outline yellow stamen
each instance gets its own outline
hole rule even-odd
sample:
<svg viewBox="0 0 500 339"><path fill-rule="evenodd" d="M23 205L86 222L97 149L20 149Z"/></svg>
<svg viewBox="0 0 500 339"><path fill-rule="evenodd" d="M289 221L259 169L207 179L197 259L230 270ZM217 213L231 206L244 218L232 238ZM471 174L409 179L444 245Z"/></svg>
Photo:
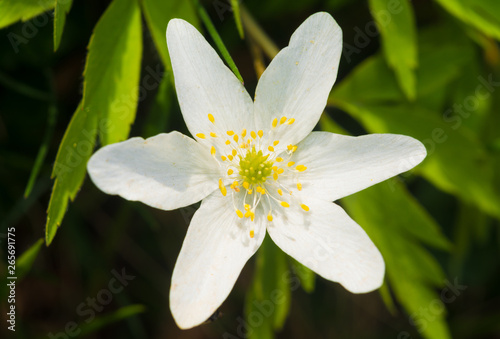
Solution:
<svg viewBox="0 0 500 339"><path fill-rule="evenodd" d="M227 133L230 137L231 136L234 134L234 131L230 130L232 131L227 131Z"/></svg>
<svg viewBox="0 0 500 339"><path fill-rule="evenodd" d="M283 194L283 191L280 189L277 190L277 191L280 196L284 195Z"/></svg>
<svg viewBox="0 0 500 339"><path fill-rule="evenodd" d="M244 207L245 211L249 211L251 206L248 204L244 204Z"/></svg>
<svg viewBox="0 0 500 339"><path fill-rule="evenodd" d="M270 152L274 152L274 148L271 146L269 146L268 149Z"/></svg>
<svg viewBox="0 0 500 339"><path fill-rule="evenodd" d="M240 184L236 181L234 181L233 184L234 187L236 187Z"/></svg>
<svg viewBox="0 0 500 339"><path fill-rule="evenodd" d="M239 138L238 135L234 135L233 139L234 139L235 142L238 142Z"/></svg>
<svg viewBox="0 0 500 339"><path fill-rule="evenodd" d="M273 179L276 180L278 179L278 175L275 171L275 173L273 173Z"/></svg>
<svg viewBox="0 0 500 339"><path fill-rule="evenodd" d="M282 174L284 171L284 169L283 168L279 168L277 171L278 174Z"/></svg>
<svg viewBox="0 0 500 339"><path fill-rule="evenodd" d="M278 120L276 117L272 122L272 127L275 128L277 126Z"/></svg>
<svg viewBox="0 0 500 339"><path fill-rule="evenodd" d="M263 132L264 131L260 130L258 132L259 137L262 138L263 136Z"/></svg>
<svg viewBox="0 0 500 339"><path fill-rule="evenodd" d="M228 159L226 157L222 155L221 158L222 161L226 161Z"/></svg>
<svg viewBox="0 0 500 339"><path fill-rule="evenodd" d="M227 156L230 161L232 161L234 157L230 154Z"/></svg>
<svg viewBox="0 0 500 339"><path fill-rule="evenodd" d="M250 217L252 213L252 212L248 210L244 215L246 218Z"/></svg>
<svg viewBox="0 0 500 339"><path fill-rule="evenodd" d="M217 137L217 134L213 132L210 132L210 136L214 138Z"/></svg>
<svg viewBox="0 0 500 339"><path fill-rule="evenodd" d="M225 143L227 145L231 144L230 143L230 140L226 140Z"/></svg>
<svg viewBox="0 0 500 339"><path fill-rule="evenodd" d="M246 135L246 129L243 129L242 133L241 131L241 136L243 139Z"/></svg>
<svg viewBox="0 0 500 339"><path fill-rule="evenodd" d="M300 192L302 189L302 185L299 181L297 184L297 187Z"/></svg>
<svg viewBox="0 0 500 339"><path fill-rule="evenodd" d="M283 160L283 158L279 157L277 157L276 160L276 162L282 162Z"/></svg>
<svg viewBox="0 0 500 339"><path fill-rule="evenodd" d="M243 218L244 215L243 215L242 211L241 211L237 209L236 211L236 215L237 214L239 218Z"/></svg>
<svg viewBox="0 0 500 339"><path fill-rule="evenodd" d="M233 172L233 169L228 169L227 174L229 175L233 174L234 170Z"/></svg>
<svg viewBox="0 0 500 339"><path fill-rule="evenodd" d="M288 119L286 117L282 117L280 120L280 124L286 123L284 122Z"/></svg>
<svg viewBox="0 0 500 339"><path fill-rule="evenodd" d="M309 207L307 205L303 204L301 204L302 209L306 210L304 211L309 211Z"/></svg>
<svg viewBox="0 0 500 339"><path fill-rule="evenodd" d="M250 134L253 139L256 139L256 135L255 131L251 131Z"/></svg>
<svg viewBox="0 0 500 339"><path fill-rule="evenodd" d="M203 133L199 133L195 135L198 136L196 137L203 139L205 139L205 135Z"/></svg>
<svg viewBox="0 0 500 339"><path fill-rule="evenodd" d="M295 169L300 172L302 172L306 170L307 168L306 166L302 165L297 165Z"/></svg>
<svg viewBox="0 0 500 339"><path fill-rule="evenodd" d="M290 167L294 165L296 163L292 161L291 161L289 162L288 162L287 166Z"/></svg>
<svg viewBox="0 0 500 339"><path fill-rule="evenodd" d="M249 189L249 185L251 185L247 182L243 182L243 184L242 184L244 188L248 190Z"/></svg>
<svg viewBox="0 0 500 339"><path fill-rule="evenodd" d="M296 146L293 146L291 152L293 153L297 150L298 146L294 145Z"/></svg>
<svg viewBox="0 0 500 339"><path fill-rule="evenodd" d="M279 140L277 140L273 142L273 145L276 146L279 144Z"/></svg>
<svg viewBox="0 0 500 339"><path fill-rule="evenodd" d="M216 151L215 147L213 145L211 148L211 154L214 155L215 155Z"/></svg>
<svg viewBox="0 0 500 339"><path fill-rule="evenodd" d="M292 118L288 120L287 123L289 125L293 124L295 121L295 120L296 119Z"/></svg>
<svg viewBox="0 0 500 339"><path fill-rule="evenodd" d="M267 217L268 221L270 221L270 223L273 219L271 212L270 211Z"/></svg>
<svg viewBox="0 0 500 339"><path fill-rule="evenodd" d="M222 196L226 196L227 192L226 188L223 184L222 179L219 179L219 188L221 192L224 195Z"/></svg>
<svg viewBox="0 0 500 339"><path fill-rule="evenodd" d="M210 121L210 122L214 123L214 118L212 114L208 114L208 118Z"/></svg>
<svg viewBox="0 0 500 339"><path fill-rule="evenodd" d="M288 208L290 206L287 202L283 201L279 204L282 204L280 205L286 208Z"/></svg>
<svg viewBox="0 0 500 339"><path fill-rule="evenodd" d="M232 151L232 155L235 156L236 156L237 152L234 148Z"/></svg>
<svg viewBox="0 0 500 339"><path fill-rule="evenodd" d="M254 230L250 230L249 234L250 236L250 238L254 238Z"/></svg>
<svg viewBox="0 0 500 339"><path fill-rule="evenodd" d="M251 189L246 192L250 195L253 193L253 189L252 191Z"/></svg>

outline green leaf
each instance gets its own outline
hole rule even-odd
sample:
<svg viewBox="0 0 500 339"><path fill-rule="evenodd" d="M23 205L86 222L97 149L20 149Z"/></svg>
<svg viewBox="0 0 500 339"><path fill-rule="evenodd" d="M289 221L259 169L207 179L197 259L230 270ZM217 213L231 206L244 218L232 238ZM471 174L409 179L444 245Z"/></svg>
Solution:
<svg viewBox="0 0 500 339"><path fill-rule="evenodd" d="M95 28L88 47L88 55L84 73L85 77L83 96L83 108L92 115L99 115L99 130L101 143L105 145L125 140L128 136L131 125L134 121L138 102L138 90L142 52L142 34L140 9L137 0L114 0L107 9L100 19Z"/></svg>
<svg viewBox="0 0 500 339"><path fill-rule="evenodd" d="M43 13L54 8L55 0L39 1L41 0L2 0L0 3L0 28L3 28L21 20L26 21Z"/></svg>
<svg viewBox="0 0 500 339"><path fill-rule="evenodd" d="M108 325L112 324L131 317L146 311L145 305L137 304L123 307L112 313L103 316L97 317L91 322L82 324L80 327L81 331L79 335L82 337L89 334L94 333Z"/></svg>
<svg viewBox="0 0 500 339"><path fill-rule="evenodd" d="M500 3L496 0L437 0L438 3L454 16L466 23L480 30L486 34L498 40L500 39Z"/></svg>
<svg viewBox="0 0 500 339"><path fill-rule="evenodd" d="M70 9L72 5L72 0L55 0L54 19L54 52L58 49L61 39L66 19L66 16Z"/></svg>
<svg viewBox="0 0 500 339"><path fill-rule="evenodd" d="M46 236L46 240L47 246L51 244L56 232L62 221L68 205L68 199L73 200L84 181L86 170L86 165L92 153L97 135L98 117L94 114L90 114L88 110L82 110L82 103L80 103L72 118L60 144L53 169L52 176L56 178L54 184L47 213Z"/></svg>
<svg viewBox="0 0 500 339"><path fill-rule="evenodd" d="M308 293L312 293L315 288L315 282L316 274L311 270L294 259L290 257L288 257L294 274L296 274L300 281L300 284L304 291Z"/></svg>
<svg viewBox="0 0 500 339"><path fill-rule="evenodd" d="M272 241L267 235L257 255L256 266L252 285L248 291L245 304L245 313L248 323L251 327L249 338L263 339L268 338L274 338L274 330L278 330L282 328L289 312L291 301L291 291L290 289L291 273L288 269L287 257Z"/></svg>
<svg viewBox="0 0 500 339"><path fill-rule="evenodd" d="M234 16L238 32L241 39L244 39L244 32L242 23L241 18L240 12L239 1L237 0L230 0L233 11Z"/></svg>
<svg viewBox="0 0 500 339"><path fill-rule="evenodd" d="M17 278L20 280L28 273L32 266L44 242L44 239L40 239L20 256L16 259Z"/></svg>
<svg viewBox="0 0 500 339"><path fill-rule="evenodd" d="M215 43L221 55L226 62L229 67L239 80L244 83L243 79L236 65L230 55L221 38L211 20L209 16L205 10L197 0L197 6L199 14L201 19L208 31L211 37Z"/></svg>
<svg viewBox="0 0 500 339"><path fill-rule="evenodd" d="M440 300L440 295L433 289L443 286L445 281L445 276L442 269L437 262L423 246L425 244L439 248L448 249L450 245L447 239L443 236L435 222L411 196L398 180L393 179L371 187L341 200L342 204L348 212L365 230L382 254L386 264L387 277L396 297L416 324L417 328L427 339L444 339L451 338L445 321L444 306ZM433 313L434 319L431 323L417 313L435 303L444 310L439 313Z"/></svg>
<svg viewBox="0 0 500 339"><path fill-rule="evenodd" d="M407 1L402 1L398 2L396 7L394 0L370 0L369 3L371 12L376 21L378 29L382 37L381 41L384 54L388 64L395 72L399 84L408 99L413 100L416 98L416 81L415 70L418 64L417 53L417 38L414 14L411 3Z"/></svg>
<svg viewBox="0 0 500 339"><path fill-rule="evenodd" d="M154 42L163 62L165 68L170 72L171 70L171 65L169 55L165 38L167 25L170 20L174 18L180 18L189 22L198 28L200 28L199 21L194 7L191 1L176 1L154 0L142 0L141 2L145 20L151 33Z"/></svg>

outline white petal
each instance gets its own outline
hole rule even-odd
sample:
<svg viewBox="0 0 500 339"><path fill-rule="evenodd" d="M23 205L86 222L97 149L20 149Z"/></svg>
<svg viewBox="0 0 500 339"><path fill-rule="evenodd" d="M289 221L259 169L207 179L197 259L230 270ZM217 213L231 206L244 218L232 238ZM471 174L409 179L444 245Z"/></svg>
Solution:
<svg viewBox="0 0 500 339"><path fill-rule="evenodd" d="M300 143L292 159L298 164L304 165L308 168L298 176L299 180L302 184L303 189L302 193L326 200L333 201L356 192L413 168L425 158L426 150L423 144L417 140L407 136L391 134L372 134L354 137L324 132L313 132Z"/></svg>
<svg viewBox="0 0 500 339"><path fill-rule="evenodd" d="M250 238L249 233L250 219L239 219L234 211L229 197L223 197L220 192L215 192L203 201L201 207L194 215L188 230L173 272L170 293L170 308L177 324L180 328L187 329L195 326L207 320L217 309L228 296L246 262L256 251L263 241L265 234L265 228L261 222L254 221L255 238Z"/></svg>
<svg viewBox="0 0 500 339"><path fill-rule="evenodd" d="M168 134L160 134L145 140L138 137L103 147L92 156L87 165L89 174L94 183L105 193L119 195L127 200L140 201L150 206L165 210L170 210L189 205L202 199L218 188L219 169L216 161L210 154L210 150L185 135L175 131Z"/></svg>
<svg viewBox="0 0 500 339"><path fill-rule="evenodd" d="M338 282L348 290L354 293L364 293L372 291L382 285L385 268L383 258L378 250L361 227L348 216L343 209L334 203L312 199L305 201L310 209L307 213L295 204L286 209L278 209L274 212L276 216L268 227L268 233L276 244L285 252L324 278L333 281Z"/></svg>
<svg viewBox="0 0 500 339"><path fill-rule="evenodd" d="M241 83L219 57L215 51L198 31L192 25L181 19L174 19L169 22L167 29L167 42L173 70L177 94L181 110L188 129L197 139L196 134L203 133L207 135L215 126L208 120L208 114L212 114L215 120L216 127L220 134L232 129L238 134L244 127L250 131L254 127L252 118L253 102L249 95Z"/></svg>
<svg viewBox="0 0 500 339"><path fill-rule="evenodd" d="M278 131L276 138L280 140L279 150L289 144L296 144L309 134L317 123L326 105L327 99L336 78L342 47L342 33L340 28L332 17L326 13L316 13L308 18L294 33L290 40L289 46L281 50L273 60L262 75L257 85L255 99L255 116L257 128L265 131L271 127L274 118L284 117L297 119L295 124L282 126Z"/></svg>

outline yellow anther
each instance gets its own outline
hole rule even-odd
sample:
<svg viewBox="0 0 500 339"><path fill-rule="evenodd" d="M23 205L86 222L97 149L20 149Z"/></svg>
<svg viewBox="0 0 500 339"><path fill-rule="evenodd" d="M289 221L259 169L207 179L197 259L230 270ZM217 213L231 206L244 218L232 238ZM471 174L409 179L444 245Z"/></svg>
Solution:
<svg viewBox="0 0 500 339"><path fill-rule="evenodd" d="M217 137L217 134L213 132L210 132L210 136L214 138Z"/></svg>
<svg viewBox="0 0 500 339"><path fill-rule="evenodd" d="M221 192L224 195L222 196L226 196L227 192L226 188L223 184L222 179L219 179L219 188Z"/></svg>
<svg viewBox="0 0 500 339"><path fill-rule="evenodd" d="M290 167L294 165L296 163L292 161L291 161L289 162L288 162L287 166Z"/></svg>
<svg viewBox="0 0 500 339"><path fill-rule="evenodd" d="M256 135L255 131L251 131L250 134L253 139L256 139Z"/></svg>
<svg viewBox="0 0 500 339"><path fill-rule="evenodd" d="M234 134L234 131L230 130L232 131L227 131L227 133L230 137L231 136Z"/></svg>
<svg viewBox="0 0 500 339"><path fill-rule="evenodd" d="M238 135L234 135L234 136L233 138L236 143L237 141L238 143L239 137Z"/></svg>
<svg viewBox="0 0 500 339"><path fill-rule="evenodd" d="M250 185L248 182L243 182L242 186L246 189L248 190Z"/></svg>
<svg viewBox="0 0 500 339"><path fill-rule="evenodd" d="M226 161L228 159L226 157L222 155L221 158L222 161Z"/></svg>
<svg viewBox="0 0 500 339"><path fill-rule="evenodd" d="M293 145L291 144L287 146L287 148L290 152L293 148Z"/></svg>
<svg viewBox="0 0 500 339"><path fill-rule="evenodd" d="M259 185L256 189L257 192L260 193L262 189Z"/></svg>
<svg viewBox="0 0 500 339"><path fill-rule="evenodd" d="M294 120L296 119L292 118L288 120L286 124L290 125L294 123L296 121Z"/></svg>
<svg viewBox="0 0 500 339"><path fill-rule="evenodd" d="M277 191L280 196L284 195L283 194L283 191L280 189L277 190Z"/></svg>
<svg viewBox="0 0 500 339"><path fill-rule="evenodd" d="M236 156L237 152L234 148L232 151L232 155L235 156Z"/></svg>
<svg viewBox="0 0 500 339"><path fill-rule="evenodd" d="M227 156L230 161L232 161L234 157L230 154Z"/></svg>
<svg viewBox="0 0 500 339"><path fill-rule="evenodd" d="M212 114L208 114L208 118L210 121L210 122L214 123L214 116Z"/></svg>
<svg viewBox="0 0 500 339"><path fill-rule="evenodd" d="M255 215L256 214L252 212L251 216L249 217L251 217L251 221L254 221Z"/></svg>
<svg viewBox="0 0 500 339"><path fill-rule="evenodd" d="M244 207L245 211L250 211L251 206L248 204L244 204Z"/></svg>
<svg viewBox="0 0 500 339"><path fill-rule="evenodd" d="M254 230L250 230L249 234L250 238L254 238Z"/></svg>
<svg viewBox="0 0 500 339"><path fill-rule="evenodd" d="M247 210L245 214L243 215L247 218L250 217L252 213L250 210Z"/></svg>
<svg viewBox="0 0 500 339"><path fill-rule="evenodd" d="M286 208L288 208L290 206L287 202L283 201L279 204L282 204L280 205Z"/></svg>
<svg viewBox="0 0 500 339"><path fill-rule="evenodd" d="M232 185L235 187L236 187L240 184L236 181L234 181Z"/></svg>
<svg viewBox="0 0 500 339"><path fill-rule="evenodd" d="M273 145L276 146L279 144L279 140L277 140L273 142Z"/></svg>
<svg viewBox="0 0 500 339"><path fill-rule="evenodd" d="M284 122L288 119L286 117L282 117L280 120L280 124L286 123Z"/></svg>
<svg viewBox="0 0 500 339"><path fill-rule="evenodd" d="M243 215L242 211L241 211L237 209L236 208L236 213L239 218L243 218L244 215Z"/></svg>
<svg viewBox="0 0 500 339"><path fill-rule="evenodd" d="M263 132L264 131L260 130L258 132L259 137L262 138L263 136Z"/></svg>
<svg viewBox="0 0 500 339"><path fill-rule="evenodd" d="M292 147L291 152L293 153L297 150L298 146L296 146L296 145Z"/></svg>
<svg viewBox="0 0 500 339"><path fill-rule="evenodd" d="M260 193L262 194L266 194L266 190L263 188L262 188Z"/></svg>
<svg viewBox="0 0 500 339"><path fill-rule="evenodd" d="M276 117L272 122L272 127L275 128L277 126L278 120Z"/></svg>
<svg viewBox="0 0 500 339"><path fill-rule="evenodd" d="M230 140L226 140L225 143L227 145L229 145L231 143Z"/></svg>
<svg viewBox="0 0 500 339"><path fill-rule="evenodd" d="M234 171L232 170L234 169L228 169L227 173L228 175L232 175Z"/></svg>
<svg viewBox="0 0 500 339"><path fill-rule="evenodd" d="M199 133L195 135L198 136L196 137L203 139L205 139L205 135L203 133Z"/></svg>
<svg viewBox="0 0 500 339"><path fill-rule="evenodd" d="M213 145L211 148L211 154L214 155L215 155L216 151L215 147Z"/></svg>
<svg viewBox="0 0 500 339"><path fill-rule="evenodd" d="M278 175L275 171L275 173L273 173L273 179L276 180L278 179Z"/></svg>
<svg viewBox="0 0 500 339"><path fill-rule="evenodd" d="M279 157L277 157L276 160L276 162L282 162L283 160L283 158Z"/></svg>
<svg viewBox="0 0 500 339"><path fill-rule="evenodd" d="M282 168L280 168L277 170L277 174L282 174L284 171L284 169Z"/></svg>
<svg viewBox="0 0 500 339"><path fill-rule="evenodd" d="M274 148L271 146L269 146L268 149L270 152L274 152Z"/></svg>
<svg viewBox="0 0 500 339"><path fill-rule="evenodd" d="M241 137L244 138L246 135L246 129L243 129L241 133Z"/></svg>
<svg viewBox="0 0 500 339"><path fill-rule="evenodd" d="M253 189L252 191L251 189L246 192L250 195L253 193Z"/></svg>
<svg viewBox="0 0 500 339"><path fill-rule="evenodd" d="M234 186L233 188L235 192L240 192L240 189L239 188Z"/></svg>
<svg viewBox="0 0 500 339"><path fill-rule="evenodd" d="M302 185L299 181L297 184L297 188L300 192L302 189Z"/></svg>
<svg viewBox="0 0 500 339"><path fill-rule="evenodd" d="M247 147L247 144L246 143L242 143L240 146L240 148L244 148L243 149Z"/></svg>
<svg viewBox="0 0 500 339"><path fill-rule="evenodd" d="M306 211L309 211L309 207L307 205L303 204L301 204L302 209Z"/></svg>
<svg viewBox="0 0 500 339"><path fill-rule="evenodd" d="M297 165L295 169L300 172L302 172L306 170L307 168L306 166L302 165Z"/></svg>
<svg viewBox="0 0 500 339"><path fill-rule="evenodd" d="M267 217L268 221L272 221L273 219L271 212L270 211Z"/></svg>
<svg viewBox="0 0 500 339"><path fill-rule="evenodd" d="M273 171L277 171L278 169L278 167L277 166L273 166L272 169Z"/></svg>
<svg viewBox="0 0 500 339"><path fill-rule="evenodd" d="M250 145L252 141L250 138L247 140L247 144Z"/></svg>

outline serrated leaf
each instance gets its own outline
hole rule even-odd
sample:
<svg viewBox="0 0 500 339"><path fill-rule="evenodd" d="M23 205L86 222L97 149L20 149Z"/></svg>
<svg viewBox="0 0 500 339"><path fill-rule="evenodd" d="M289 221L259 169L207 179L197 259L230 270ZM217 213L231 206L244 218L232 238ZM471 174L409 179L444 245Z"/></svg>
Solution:
<svg viewBox="0 0 500 339"><path fill-rule="evenodd" d="M17 277L19 281L28 273L32 266L44 242L44 239L40 239L20 256L19 256L16 261Z"/></svg>
<svg viewBox="0 0 500 339"><path fill-rule="evenodd" d="M138 91L142 51L142 34L140 9L137 0L114 0L109 6L98 22L91 37L88 49L89 50L84 73L83 108L91 114L99 116L99 134L101 143L105 145L125 140L128 136L130 129L135 117L138 101Z"/></svg>
<svg viewBox="0 0 500 339"><path fill-rule="evenodd" d="M66 16L70 10L72 5L72 0L55 0L54 17L54 52L58 49L61 39L66 19Z"/></svg>
<svg viewBox="0 0 500 339"><path fill-rule="evenodd" d="M396 297L410 316L414 316L417 312L435 302L443 306L443 312L435 315L435 319L424 326L416 326L426 339L445 339L450 337L445 320L444 306L440 300L440 295L435 292L434 288L443 286L445 281L444 272L437 262L423 246L425 244L440 248L449 248L450 244L442 234L434 221L409 194L401 183L393 179L371 187L341 200L349 215L362 226L381 252L385 261L388 281L394 292Z"/></svg>
<svg viewBox="0 0 500 339"><path fill-rule="evenodd" d="M191 1L175 1L153 0L142 0L141 2L144 16L149 29L153 38L153 40L160 55L165 68L170 72L171 70L171 65L169 55L165 38L167 25L170 20L174 18L180 18L189 22L199 29L200 26L196 11Z"/></svg>
<svg viewBox="0 0 500 339"><path fill-rule="evenodd" d="M417 38L415 20L412 6L410 2L406 1L398 2L398 6L394 6L394 1L390 0L370 0L369 3L371 12L376 21L377 27L381 35L382 46L385 58L388 64L395 72L399 84L408 99L413 100L416 98L416 79L415 70L418 64L417 53Z"/></svg>
<svg viewBox="0 0 500 339"><path fill-rule="evenodd" d="M8 26L18 21L26 21L43 13L54 8L55 0L39 1L41 0L2 0L0 3L0 28Z"/></svg>
<svg viewBox="0 0 500 339"><path fill-rule="evenodd" d="M500 41L500 2L493 0L438 0L436 1L454 16L466 23L480 30L486 34Z"/></svg>
<svg viewBox="0 0 500 339"><path fill-rule="evenodd" d="M46 236L45 234L47 246L50 245L62 221L68 205L68 200L73 200L84 181L86 170L86 165L93 151L97 134L98 118L95 114L90 114L88 110L82 110L82 103L80 103L71 120L61 141L53 168L52 175L55 179L47 213Z"/></svg>
<svg viewBox="0 0 500 339"><path fill-rule="evenodd" d="M245 315L249 324L255 324L249 334L249 338L274 338L274 330L278 330L282 328L289 312L291 301L291 292L290 287L291 273L288 269L287 255L277 247L267 235L257 255L255 271L252 285L248 291L245 304ZM259 319L257 326L257 319Z"/></svg>

